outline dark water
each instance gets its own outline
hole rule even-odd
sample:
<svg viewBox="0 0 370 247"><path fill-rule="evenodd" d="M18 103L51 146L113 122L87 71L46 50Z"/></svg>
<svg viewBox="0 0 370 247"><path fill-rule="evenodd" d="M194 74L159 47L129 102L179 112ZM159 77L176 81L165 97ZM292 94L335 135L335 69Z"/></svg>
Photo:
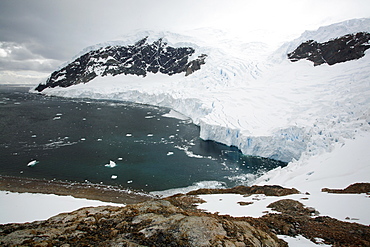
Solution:
<svg viewBox="0 0 370 247"><path fill-rule="evenodd" d="M18 87L0 86L0 174L5 175L84 182L122 185L129 188L148 191L156 191L189 186L201 181L217 181L229 187L246 182L247 174L255 174L262 170L268 170L286 164L271 160L244 156L235 148L210 141L204 141L199 138L199 128L189 121L163 117L170 109L123 102L71 99L52 97L28 93L28 88ZM39 161L35 166L29 167L28 163L34 160ZM116 162L116 167L105 167L111 161ZM112 175L118 176L112 180Z"/></svg>

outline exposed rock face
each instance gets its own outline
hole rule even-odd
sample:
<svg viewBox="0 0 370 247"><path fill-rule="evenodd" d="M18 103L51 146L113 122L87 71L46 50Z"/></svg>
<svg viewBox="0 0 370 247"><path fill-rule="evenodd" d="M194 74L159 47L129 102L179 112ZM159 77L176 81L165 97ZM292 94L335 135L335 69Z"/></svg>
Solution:
<svg viewBox="0 0 370 247"><path fill-rule="evenodd" d="M370 49L370 33L362 32L354 34L349 34L323 43L319 43L313 40L310 40L303 43L292 52L288 54L288 58L293 62L304 59L314 62L314 66L320 65L324 63L331 65L356 59L363 57L365 50Z"/></svg>
<svg viewBox="0 0 370 247"><path fill-rule="evenodd" d="M126 74L145 76L149 73L161 73L169 75L185 72L186 76L201 68L199 67L205 63L205 59L207 55L203 54L194 60L189 61L190 56L196 51L191 47L185 47L175 48L168 45L160 39L150 44L147 41L147 37L133 45L125 46L109 46L88 52L58 71L53 72L46 82L46 84L41 84L35 89L40 92L46 88L59 86L66 87L81 83L86 83L99 76Z"/></svg>
<svg viewBox="0 0 370 247"><path fill-rule="evenodd" d="M206 54L202 54L196 59L190 62L186 65L186 72L185 76L187 76L191 74L195 71L200 69L201 67L201 65L205 64L205 59L207 56Z"/></svg>
<svg viewBox="0 0 370 247"><path fill-rule="evenodd" d="M286 246L285 242L277 239L275 235L262 230L246 221L198 212L185 211L165 200L150 201L125 207L101 207L81 209L68 214L61 214L44 221L22 224L13 224L3 225L0 229L0 246L7 246L135 246Z"/></svg>

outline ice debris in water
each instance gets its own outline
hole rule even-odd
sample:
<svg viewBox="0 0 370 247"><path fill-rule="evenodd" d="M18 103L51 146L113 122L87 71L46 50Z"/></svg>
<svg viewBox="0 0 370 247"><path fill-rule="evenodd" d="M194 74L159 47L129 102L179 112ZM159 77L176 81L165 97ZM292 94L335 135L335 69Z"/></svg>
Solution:
<svg viewBox="0 0 370 247"><path fill-rule="evenodd" d="M36 164L40 162L36 160L32 160L34 161L30 161L27 165L27 166L32 167L36 165Z"/></svg>
<svg viewBox="0 0 370 247"><path fill-rule="evenodd" d="M116 175L112 175L111 178L111 179L115 180L113 179L117 179L118 176Z"/></svg>
<svg viewBox="0 0 370 247"><path fill-rule="evenodd" d="M110 160L109 164L106 164L105 167L109 167L112 168L116 166L116 163L114 161Z"/></svg>

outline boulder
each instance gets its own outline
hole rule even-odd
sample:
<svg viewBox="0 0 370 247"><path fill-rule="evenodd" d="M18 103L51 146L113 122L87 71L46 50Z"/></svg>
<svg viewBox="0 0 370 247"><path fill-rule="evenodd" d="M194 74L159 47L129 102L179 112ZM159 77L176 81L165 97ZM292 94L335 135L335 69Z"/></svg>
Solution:
<svg viewBox="0 0 370 247"><path fill-rule="evenodd" d="M199 212L186 211L173 205L167 200L154 200L122 207L105 206L93 208L85 208L69 213L60 214L44 221L22 224L11 224L0 226L0 246L6 246L286 246L285 242L278 239L275 235L242 219L230 218Z"/></svg>

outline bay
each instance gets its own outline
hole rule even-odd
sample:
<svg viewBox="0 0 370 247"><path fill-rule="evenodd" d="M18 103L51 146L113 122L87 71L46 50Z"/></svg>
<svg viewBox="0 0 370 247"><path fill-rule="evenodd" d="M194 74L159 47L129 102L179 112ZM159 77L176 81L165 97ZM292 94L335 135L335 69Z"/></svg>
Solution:
<svg viewBox="0 0 370 247"><path fill-rule="evenodd" d="M113 185L120 185L131 189L148 191L159 191L195 185L230 187L247 183L251 176L287 164L263 158L245 156L238 149L211 141L204 141L199 138L199 128L188 119L184 120L166 117L171 109L125 102L84 99L71 99L28 93L30 88L0 85L0 174L3 175L65 181ZM34 160L34 166L28 166Z"/></svg>

